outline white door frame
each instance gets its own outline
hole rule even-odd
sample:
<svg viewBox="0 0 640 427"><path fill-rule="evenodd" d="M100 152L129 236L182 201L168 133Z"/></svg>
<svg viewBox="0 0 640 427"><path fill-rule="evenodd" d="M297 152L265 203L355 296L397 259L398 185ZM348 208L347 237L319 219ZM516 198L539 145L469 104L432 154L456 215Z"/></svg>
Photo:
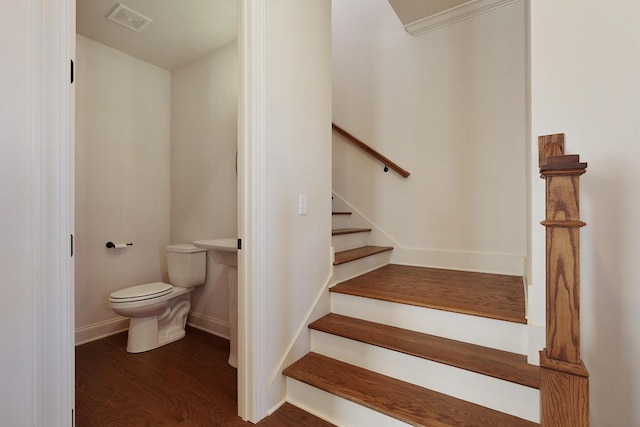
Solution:
<svg viewBox="0 0 640 427"><path fill-rule="evenodd" d="M264 0L238 0L238 99L239 103L238 120L239 177L238 190L238 236L242 241L242 249L238 251L239 264L238 273L238 301L239 305L238 334L239 345L238 396L238 411L241 418L255 423L266 416L268 411L267 394L267 373L264 364L266 328L265 322L266 240L265 156L266 146L266 48L266 5Z"/></svg>
<svg viewBox="0 0 640 427"><path fill-rule="evenodd" d="M74 230L73 129L73 105L70 83L70 61L74 56L75 0L32 0L32 47L30 52L32 60L32 82L33 166L33 266L35 334L34 392L35 396L34 418L36 426L72 426L75 393L74 382L74 263L71 254L71 236Z"/></svg>

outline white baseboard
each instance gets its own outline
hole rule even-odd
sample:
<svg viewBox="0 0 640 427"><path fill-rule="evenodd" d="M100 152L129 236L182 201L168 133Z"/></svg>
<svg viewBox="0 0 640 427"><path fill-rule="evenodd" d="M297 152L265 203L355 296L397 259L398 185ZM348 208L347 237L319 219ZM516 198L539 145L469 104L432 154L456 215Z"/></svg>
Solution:
<svg viewBox="0 0 640 427"><path fill-rule="evenodd" d="M270 416L277 411L280 407L286 403L287 403L286 396L282 399L276 404L267 412L267 416Z"/></svg>
<svg viewBox="0 0 640 427"><path fill-rule="evenodd" d="M128 330L129 324L129 318L119 316L119 317L90 325L81 327L75 329L75 344L76 346L90 342Z"/></svg>
<svg viewBox="0 0 640 427"><path fill-rule="evenodd" d="M524 257L517 255L470 252L433 250L413 248L404 248L397 245L391 253L391 263L396 264L419 266L469 271L498 274L503 274L520 276L524 276Z"/></svg>
<svg viewBox="0 0 640 427"><path fill-rule="evenodd" d="M206 332L226 339L230 339L230 327L228 322L222 321L203 314L191 311L189 314L187 322L188 325Z"/></svg>
<svg viewBox="0 0 640 427"><path fill-rule="evenodd" d="M75 329L75 344L76 346L100 339L128 330L129 324L129 318L119 316L116 318L86 326L80 327ZM222 338L229 339L229 326L228 322L224 322L202 314L190 312L187 323L191 326Z"/></svg>
<svg viewBox="0 0 640 427"><path fill-rule="evenodd" d="M338 194L333 192L334 207L339 210L352 212L349 227L366 227L372 229L369 238L369 245L393 246L394 250L391 253L390 263L397 264L480 272L498 274L503 274L523 276L525 269L525 255L457 251L453 250L440 250L424 248L416 248L404 247L365 215L347 202Z"/></svg>

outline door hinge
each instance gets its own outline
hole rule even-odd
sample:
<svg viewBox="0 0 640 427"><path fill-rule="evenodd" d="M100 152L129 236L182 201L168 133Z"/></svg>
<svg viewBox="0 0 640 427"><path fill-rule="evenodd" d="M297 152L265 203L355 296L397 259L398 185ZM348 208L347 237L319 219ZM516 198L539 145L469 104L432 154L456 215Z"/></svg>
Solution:
<svg viewBox="0 0 640 427"><path fill-rule="evenodd" d="M240 250L242 249L242 241L239 237L239 239L237 239L237 249Z"/></svg>
<svg viewBox="0 0 640 427"><path fill-rule="evenodd" d="M74 61L72 60L70 60L70 83L73 84L74 82Z"/></svg>
<svg viewBox="0 0 640 427"><path fill-rule="evenodd" d="M74 237L72 233L70 236L70 252L71 250L70 256L73 257L74 253Z"/></svg>

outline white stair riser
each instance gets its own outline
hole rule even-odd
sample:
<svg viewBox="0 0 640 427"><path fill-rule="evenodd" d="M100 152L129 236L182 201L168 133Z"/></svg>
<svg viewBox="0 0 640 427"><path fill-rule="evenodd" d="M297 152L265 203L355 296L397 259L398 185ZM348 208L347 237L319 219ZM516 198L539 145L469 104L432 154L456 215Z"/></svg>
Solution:
<svg viewBox="0 0 640 427"><path fill-rule="evenodd" d="M331 312L383 324L483 346L525 355L527 354L527 325L444 311L342 294L333 292L331 296Z"/></svg>
<svg viewBox="0 0 640 427"><path fill-rule="evenodd" d="M322 332L312 330L311 339L311 348L314 352L391 377L464 400L535 422L539 422L539 390L439 363Z"/></svg>
<svg viewBox="0 0 640 427"><path fill-rule="evenodd" d="M357 233L353 233L337 235L332 235L332 245L335 251L336 252L363 247L368 245L369 236L370 232L359 232Z"/></svg>
<svg viewBox="0 0 640 427"><path fill-rule="evenodd" d="M381 267L385 265L389 264L390 256L391 251L388 251L372 255L345 263L339 265L335 265L333 271L333 275L331 279L331 284L336 284L361 275Z"/></svg>
<svg viewBox="0 0 640 427"><path fill-rule="evenodd" d="M351 215L332 215L332 229L343 228L347 228L351 227Z"/></svg>
<svg viewBox="0 0 640 427"><path fill-rule="evenodd" d="M291 378L287 378L287 401L292 404L337 426L362 427L406 427L410 425L373 410L334 395Z"/></svg>

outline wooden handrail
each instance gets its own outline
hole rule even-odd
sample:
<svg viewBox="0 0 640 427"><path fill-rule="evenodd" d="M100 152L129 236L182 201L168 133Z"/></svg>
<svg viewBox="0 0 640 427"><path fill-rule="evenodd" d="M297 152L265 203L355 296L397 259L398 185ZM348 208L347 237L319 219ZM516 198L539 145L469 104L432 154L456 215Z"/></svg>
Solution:
<svg viewBox="0 0 640 427"><path fill-rule="evenodd" d="M585 225L579 218L579 177L586 172L587 163L580 163L578 155L564 155L564 134L539 136L539 157L541 177L546 180L546 219L541 223L546 229L546 347L541 353L541 427L589 427L589 399L588 372L580 357L580 228Z"/></svg>
<svg viewBox="0 0 640 427"><path fill-rule="evenodd" d="M404 169L357 138L343 129L338 126L334 123L332 123L332 129L341 135L349 141L383 163L385 167L385 172L388 168L393 170L402 176L402 177L406 178L411 174Z"/></svg>

